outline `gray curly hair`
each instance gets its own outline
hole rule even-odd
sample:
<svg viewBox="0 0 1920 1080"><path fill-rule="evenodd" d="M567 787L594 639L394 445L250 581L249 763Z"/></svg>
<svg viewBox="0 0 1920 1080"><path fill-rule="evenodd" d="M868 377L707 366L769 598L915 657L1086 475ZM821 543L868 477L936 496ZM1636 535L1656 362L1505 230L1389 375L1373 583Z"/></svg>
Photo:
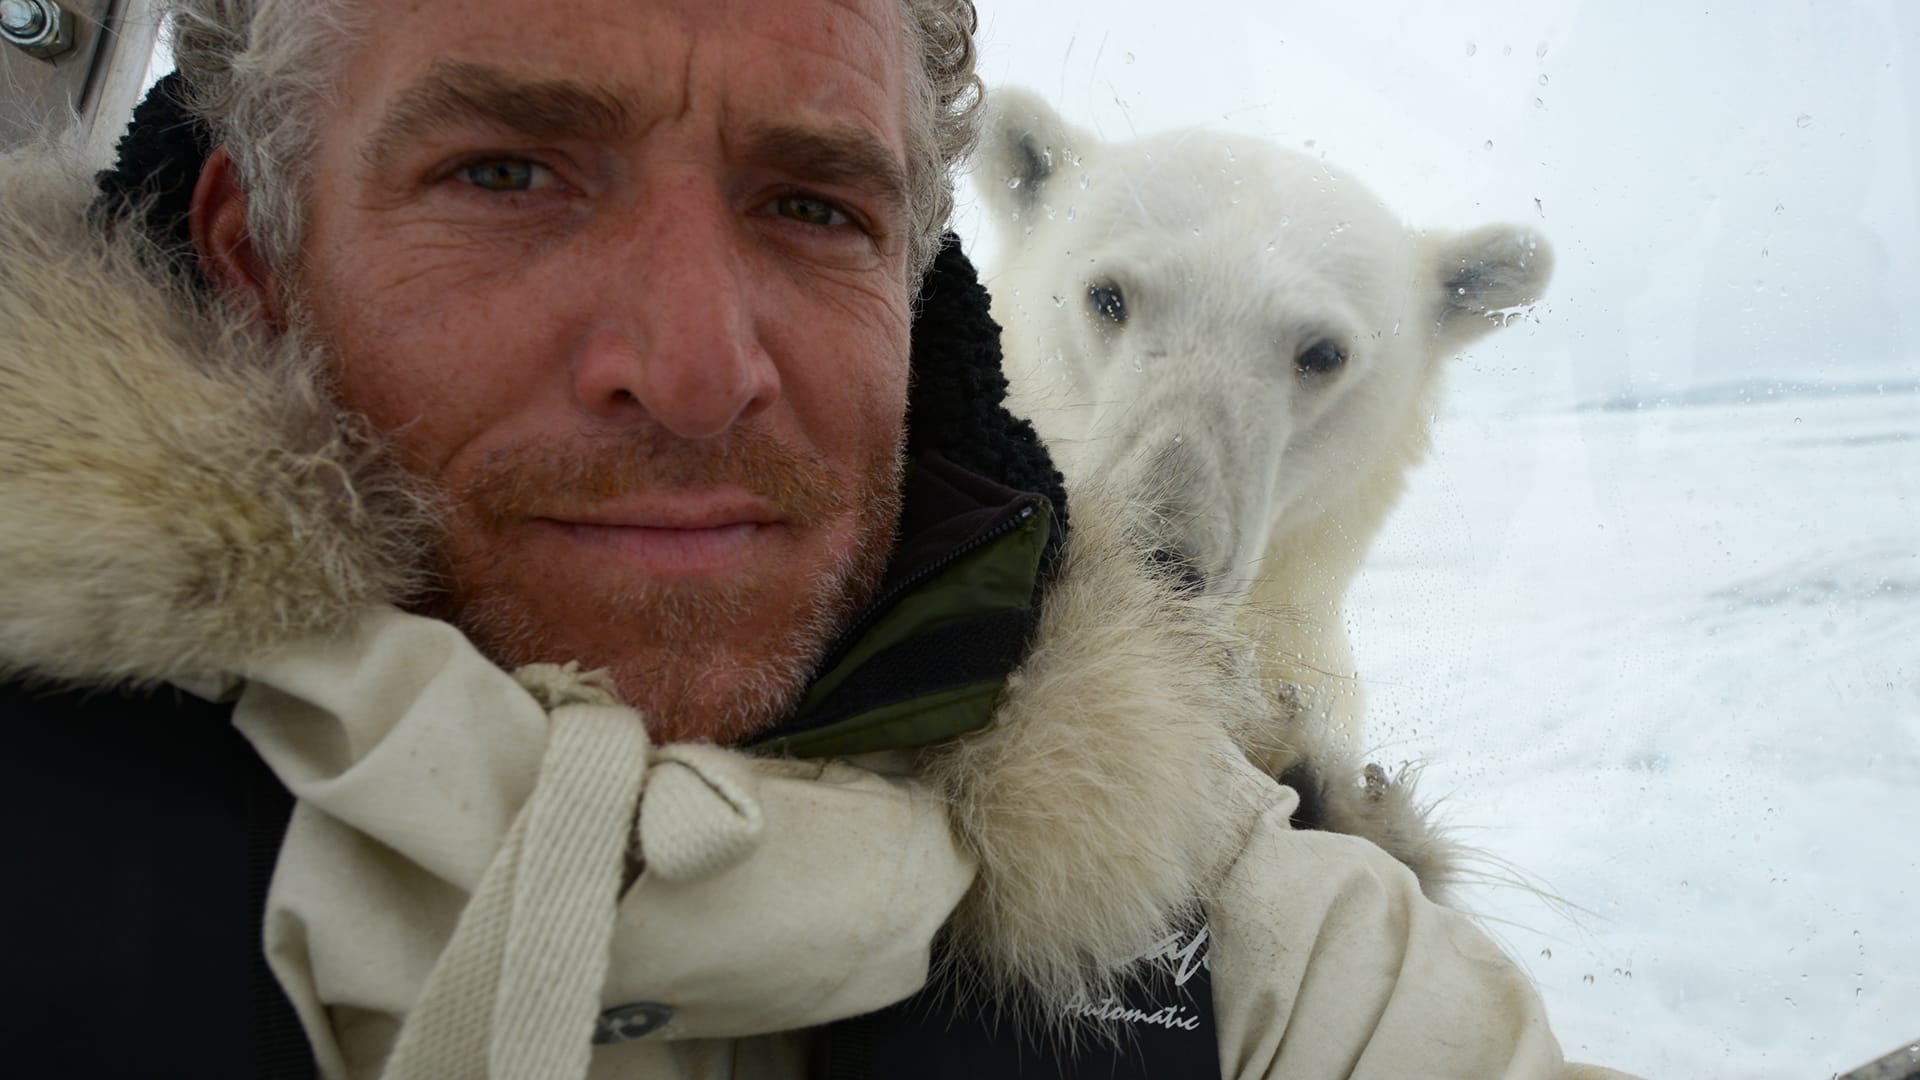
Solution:
<svg viewBox="0 0 1920 1080"><path fill-rule="evenodd" d="M321 109L350 48L372 13L352 0L167 0L173 51L194 112L206 121L237 164L249 195L249 225L255 244L271 266L287 267L297 255L304 221L304 203ZM952 211L956 168L973 147L983 90L975 70L977 14L972 0L901 0L908 54L907 159L911 229L908 250L909 283L917 282L932 261Z"/></svg>

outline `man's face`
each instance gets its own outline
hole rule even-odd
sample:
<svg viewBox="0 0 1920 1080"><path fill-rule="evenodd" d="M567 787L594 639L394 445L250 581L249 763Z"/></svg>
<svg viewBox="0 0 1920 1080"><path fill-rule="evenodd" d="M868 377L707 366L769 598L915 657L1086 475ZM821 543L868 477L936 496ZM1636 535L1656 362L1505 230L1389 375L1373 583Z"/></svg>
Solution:
<svg viewBox="0 0 1920 1080"><path fill-rule="evenodd" d="M836 627L872 594L895 528L907 371L904 40L896 0L449 0L385 6L346 64L343 98L322 127L300 267L282 290L338 363L344 404L367 414L412 470L439 483L453 508L444 554L449 590L444 611L501 664L575 660L612 669L624 696L646 713L654 738L736 741L778 718Z"/></svg>

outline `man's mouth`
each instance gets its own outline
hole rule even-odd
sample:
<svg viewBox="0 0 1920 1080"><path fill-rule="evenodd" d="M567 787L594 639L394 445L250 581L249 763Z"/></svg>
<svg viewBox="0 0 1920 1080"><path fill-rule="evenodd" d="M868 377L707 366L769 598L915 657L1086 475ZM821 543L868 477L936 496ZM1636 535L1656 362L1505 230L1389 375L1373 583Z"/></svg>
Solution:
<svg viewBox="0 0 1920 1080"><path fill-rule="evenodd" d="M738 570L753 554L759 543L786 525L779 510L764 500L736 492L654 494L535 518L534 525L562 536L568 542L586 547L628 564L651 577L674 578L724 577Z"/></svg>

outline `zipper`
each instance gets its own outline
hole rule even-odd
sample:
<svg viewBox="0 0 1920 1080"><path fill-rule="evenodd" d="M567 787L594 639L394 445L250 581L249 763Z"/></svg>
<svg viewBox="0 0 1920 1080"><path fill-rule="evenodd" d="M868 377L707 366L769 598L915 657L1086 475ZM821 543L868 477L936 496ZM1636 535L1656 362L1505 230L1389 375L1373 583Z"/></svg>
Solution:
<svg viewBox="0 0 1920 1080"><path fill-rule="evenodd" d="M1040 504L1045 501L1043 496L1027 494L1015 512L999 519L965 542L888 590L869 605L860 619L842 636L830 655L815 668L817 674L833 671L866 634L898 601L961 560L979 551L1011 533L1034 517Z"/></svg>

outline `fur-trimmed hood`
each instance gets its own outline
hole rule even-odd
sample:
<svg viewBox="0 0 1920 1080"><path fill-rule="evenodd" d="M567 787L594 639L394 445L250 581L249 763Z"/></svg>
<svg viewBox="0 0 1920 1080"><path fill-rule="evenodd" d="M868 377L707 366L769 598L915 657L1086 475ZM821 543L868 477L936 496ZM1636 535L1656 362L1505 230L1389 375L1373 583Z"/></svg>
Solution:
<svg viewBox="0 0 1920 1080"><path fill-rule="evenodd" d="M431 503L384 464L366 430L332 405L316 358L299 354L220 314L162 271L155 250L139 235L100 224L90 212L92 185L59 150L41 147L0 157L0 566L9 586L0 592L0 674L83 684L148 684L232 673L263 649L344 626L362 607L401 600L417 584L420 538L431 525Z"/></svg>
<svg viewBox="0 0 1920 1080"><path fill-rule="evenodd" d="M0 574L0 676L87 685L196 683L245 671L251 660L296 642L342 631L370 607L401 603L419 582L423 539L434 526L432 500L385 464L369 431L333 406L315 358L293 354L169 279L150 243L91 216L92 184L60 157L43 150L0 158ZM1364 782L1359 759L1313 742L1290 708L1262 692L1225 612L1154 579L1126 541L1126 506L1076 492L1074 526L1028 658L1010 679L992 728L924 752L920 773L944 795L961 844L979 861L979 880L955 917L955 937L993 985L1059 1006L1088 991L1182 922L1213 885L1255 810L1245 790L1220 783L1243 755L1279 771L1314 751L1303 775L1323 789L1327 823L1385 840L1431 882L1446 876L1444 851L1403 785Z"/></svg>

